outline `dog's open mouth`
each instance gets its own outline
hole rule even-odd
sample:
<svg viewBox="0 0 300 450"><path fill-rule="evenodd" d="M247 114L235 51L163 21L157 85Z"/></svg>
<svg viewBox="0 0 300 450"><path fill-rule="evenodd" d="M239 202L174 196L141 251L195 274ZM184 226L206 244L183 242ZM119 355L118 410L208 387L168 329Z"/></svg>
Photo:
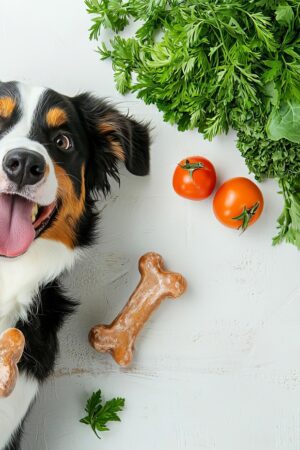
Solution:
<svg viewBox="0 0 300 450"><path fill-rule="evenodd" d="M56 208L56 201L47 206L42 206L16 194L0 194L0 256L15 257L25 253L33 241L45 228L53 215Z"/></svg>

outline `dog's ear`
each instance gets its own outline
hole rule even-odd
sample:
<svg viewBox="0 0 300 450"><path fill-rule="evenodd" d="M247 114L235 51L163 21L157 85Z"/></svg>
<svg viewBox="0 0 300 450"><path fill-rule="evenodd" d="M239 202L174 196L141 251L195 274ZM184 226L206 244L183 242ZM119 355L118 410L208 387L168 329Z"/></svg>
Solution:
<svg viewBox="0 0 300 450"><path fill-rule="evenodd" d="M123 115L119 112L108 102L102 99L99 99L87 93L83 93L71 99L76 109L87 135L90 153L87 170L88 174L87 181L87 188L91 191L103 190L104 194L108 193L110 189L108 177L110 176L118 180L118 162L123 161L127 169L132 173L141 176L149 174L149 150L150 142L148 129L146 125L138 122L127 115Z"/></svg>

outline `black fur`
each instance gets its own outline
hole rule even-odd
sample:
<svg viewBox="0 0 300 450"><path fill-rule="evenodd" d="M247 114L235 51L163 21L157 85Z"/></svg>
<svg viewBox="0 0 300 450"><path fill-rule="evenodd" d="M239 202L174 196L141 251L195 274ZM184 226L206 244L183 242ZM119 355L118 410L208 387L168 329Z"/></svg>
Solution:
<svg viewBox="0 0 300 450"><path fill-rule="evenodd" d="M4 449L5 450L18 450L20 449L22 434L22 428L25 421L24 419L22 422L22 423L16 431L11 439L9 443Z"/></svg>
<svg viewBox="0 0 300 450"><path fill-rule="evenodd" d="M75 300L70 300L64 293L58 281L59 280L55 280L41 288L38 296L34 299L33 308L29 313L26 321L19 320L15 326L22 331L25 337L26 344L24 354L19 364L20 371L25 372L30 376L34 376L37 380L41 382L50 375L53 369L56 356L58 349L57 333L67 317L75 310L76 304Z"/></svg>
<svg viewBox="0 0 300 450"><path fill-rule="evenodd" d="M147 126L137 122L128 116L121 115L109 102L102 99L101 100L87 93L85 93L71 99L76 108L85 130L88 136L90 153L87 168L87 187L89 191L96 191L100 190L106 195L110 190L109 175L119 181L117 164L118 160L111 150L111 140L118 142L123 150L125 155L125 167L132 173L139 176L143 176L149 174L149 148L150 142ZM100 133L100 126L109 122L113 131Z"/></svg>
<svg viewBox="0 0 300 450"><path fill-rule="evenodd" d="M61 287L58 278L42 288L36 298L32 309L29 313L26 321L19 320L15 326L22 331L25 337L26 344L23 356L19 364L20 373L26 373L27 375L35 378L41 383L53 372L58 350L58 343L57 334L66 319L76 308L77 302L68 298ZM5 450L19 450L20 446L22 431L22 424L13 436L11 441Z"/></svg>

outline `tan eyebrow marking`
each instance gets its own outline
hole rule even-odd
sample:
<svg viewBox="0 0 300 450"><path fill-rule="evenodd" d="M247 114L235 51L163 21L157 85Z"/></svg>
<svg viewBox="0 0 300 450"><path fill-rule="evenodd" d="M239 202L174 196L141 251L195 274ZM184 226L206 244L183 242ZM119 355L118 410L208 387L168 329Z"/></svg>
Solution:
<svg viewBox="0 0 300 450"><path fill-rule="evenodd" d="M46 117L46 121L48 126L51 127L58 127L64 124L68 121L68 117L66 111L59 107L53 107L47 112Z"/></svg>
<svg viewBox="0 0 300 450"><path fill-rule="evenodd" d="M0 99L0 117L7 119L10 118L16 106L16 102L12 97L6 96L1 98Z"/></svg>

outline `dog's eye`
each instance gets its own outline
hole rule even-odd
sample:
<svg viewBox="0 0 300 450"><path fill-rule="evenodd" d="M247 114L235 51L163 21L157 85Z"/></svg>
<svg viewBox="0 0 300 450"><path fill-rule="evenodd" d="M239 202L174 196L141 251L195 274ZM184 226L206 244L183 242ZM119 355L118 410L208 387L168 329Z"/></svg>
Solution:
<svg viewBox="0 0 300 450"><path fill-rule="evenodd" d="M58 149L65 151L69 150L72 146L72 142L70 138L66 135L65 134L61 134L57 136L54 141Z"/></svg>

